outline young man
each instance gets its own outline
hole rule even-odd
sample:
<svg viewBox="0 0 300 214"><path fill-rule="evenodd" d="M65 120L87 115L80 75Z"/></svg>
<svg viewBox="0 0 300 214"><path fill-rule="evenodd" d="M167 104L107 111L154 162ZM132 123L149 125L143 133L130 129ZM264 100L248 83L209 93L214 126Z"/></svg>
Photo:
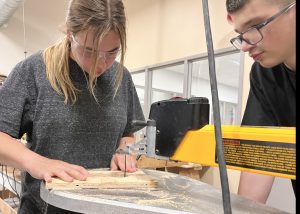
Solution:
<svg viewBox="0 0 300 214"><path fill-rule="evenodd" d="M226 5L228 14L227 19L234 27L234 29L239 35L230 41L237 48L248 53L255 61L252 67L250 75L250 90L246 108L242 123L243 125L266 126L296 127L296 31L295 19L296 13L295 6L297 2L289 0L226 0ZM240 195L259 202L265 203L270 193L275 177L245 172L242 172L238 192ZM296 188L296 181L292 181L294 192Z"/></svg>

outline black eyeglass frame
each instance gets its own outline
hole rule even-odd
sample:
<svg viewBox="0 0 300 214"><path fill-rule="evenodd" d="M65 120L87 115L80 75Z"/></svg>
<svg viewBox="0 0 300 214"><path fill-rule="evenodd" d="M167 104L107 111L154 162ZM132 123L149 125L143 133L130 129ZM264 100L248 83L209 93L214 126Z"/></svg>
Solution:
<svg viewBox="0 0 300 214"><path fill-rule="evenodd" d="M230 42L235 48L240 49L241 49L240 47L242 43L242 41L245 41L247 44L254 45L261 41L263 39L263 35L260 30L262 28L274 20L281 15L289 11L296 3L296 2L297 1L293 2L283 9L278 12L274 15L269 18L263 22L254 26L250 27L250 28L243 32L238 36L231 39ZM261 38L257 41L253 42L251 42L247 39L243 38L243 35L248 32L255 29L258 32Z"/></svg>

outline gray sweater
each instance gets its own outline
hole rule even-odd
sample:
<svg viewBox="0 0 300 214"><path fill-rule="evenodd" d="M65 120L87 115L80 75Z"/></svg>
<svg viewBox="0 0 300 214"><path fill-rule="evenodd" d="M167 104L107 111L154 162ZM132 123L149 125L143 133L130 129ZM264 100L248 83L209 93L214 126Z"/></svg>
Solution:
<svg viewBox="0 0 300 214"><path fill-rule="evenodd" d="M50 85L46 76L45 67L41 53L40 52L29 57L25 60L17 64L0 90L0 131L6 133L15 138L19 138L25 133L27 133L28 146L31 150L48 158L57 159L82 166L86 168L92 168L109 167L111 159L121 137L126 136L135 132L141 128L131 126L131 120L144 120L144 118L137 94L130 73L124 68L124 76L120 87L114 99L113 97L114 89L113 83L114 77L118 64L116 61L112 67L97 79L97 83L95 91L99 102L97 103L87 88L87 83L83 72L76 62L70 59L70 74L74 84L80 91L78 94L78 101L73 105L65 105L63 96L57 94ZM21 201L19 213L45 213L46 205L39 196L40 180L33 179L28 173L24 173L22 177L22 188ZM56 210L48 207L48 213L69 213Z"/></svg>

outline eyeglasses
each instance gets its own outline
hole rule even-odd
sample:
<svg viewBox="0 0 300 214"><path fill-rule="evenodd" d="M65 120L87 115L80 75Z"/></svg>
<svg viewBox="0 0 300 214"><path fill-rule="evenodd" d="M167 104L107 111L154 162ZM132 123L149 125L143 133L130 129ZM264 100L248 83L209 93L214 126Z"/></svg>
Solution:
<svg viewBox="0 0 300 214"><path fill-rule="evenodd" d="M91 59L92 59L95 57L96 57L99 59L110 60L114 60L119 54L121 50L119 47L117 50L116 50L105 52L100 51L97 57L97 52L92 48L90 48L80 44L75 38L75 37L72 33L71 35L72 40L75 44L79 54L86 58Z"/></svg>
<svg viewBox="0 0 300 214"><path fill-rule="evenodd" d="M293 2L283 9L281 10L277 13L266 20L262 23L254 26L250 28L236 37L231 39L230 41L233 46L238 49L241 49L242 43L244 41L249 44L252 45L254 45L261 41L263 39L263 35L260 30L262 28L274 20L281 15L289 11L296 3L297 2Z"/></svg>

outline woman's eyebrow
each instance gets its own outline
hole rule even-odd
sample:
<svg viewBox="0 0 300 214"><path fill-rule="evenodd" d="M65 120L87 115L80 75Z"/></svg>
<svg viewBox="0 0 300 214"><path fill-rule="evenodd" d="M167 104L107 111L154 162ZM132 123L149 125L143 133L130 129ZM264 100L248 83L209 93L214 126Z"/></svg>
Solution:
<svg viewBox="0 0 300 214"><path fill-rule="evenodd" d="M103 52L114 52L120 49L120 46L119 46L117 47L116 47L110 50L106 51ZM89 47L85 47L86 50L89 51L97 51L93 48Z"/></svg>

